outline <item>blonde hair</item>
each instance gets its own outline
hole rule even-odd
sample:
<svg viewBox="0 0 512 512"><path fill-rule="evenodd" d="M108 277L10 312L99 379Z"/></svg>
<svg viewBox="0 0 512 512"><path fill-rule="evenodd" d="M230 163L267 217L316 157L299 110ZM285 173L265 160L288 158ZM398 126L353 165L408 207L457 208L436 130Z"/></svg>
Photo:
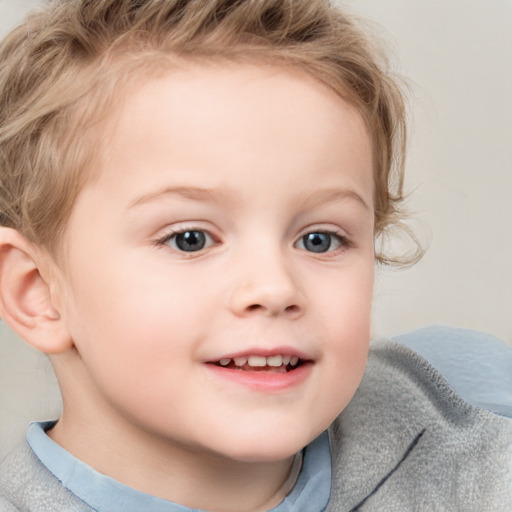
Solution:
<svg viewBox="0 0 512 512"><path fill-rule="evenodd" d="M386 62L353 19L327 0L53 0L41 11L32 15L6 38L0 50L0 225L14 227L30 240L52 250L62 234L76 198L92 171L94 160L102 150L101 121L129 83L171 65L172 59L252 61L298 67L325 83L357 108L365 121L373 146L375 197L375 236L383 235L390 227L400 225L402 214L406 123L403 97L399 86L388 71ZM377 260L387 263L405 263L413 258L377 255Z"/></svg>

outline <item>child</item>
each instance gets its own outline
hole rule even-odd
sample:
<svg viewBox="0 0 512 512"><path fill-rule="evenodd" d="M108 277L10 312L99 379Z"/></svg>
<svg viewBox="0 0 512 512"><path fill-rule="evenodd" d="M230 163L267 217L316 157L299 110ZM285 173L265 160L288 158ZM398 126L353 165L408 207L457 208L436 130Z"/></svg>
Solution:
<svg viewBox="0 0 512 512"><path fill-rule="evenodd" d="M401 341L375 343L368 359L374 263L397 260L375 252L375 239L400 222L404 121L402 95L359 28L336 7L323 0L55 0L8 37L1 52L0 87L0 314L29 344L49 355L61 387L64 408L59 420L29 426L26 444L0 465L0 510L67 511L210 511L505 510L511 507L511 421L475 406L457 395L427 361L404 344L460 342L479 344L480 338L456 331L427 330ZM509 357L509 350L491 339L486 349Z"/></svg>

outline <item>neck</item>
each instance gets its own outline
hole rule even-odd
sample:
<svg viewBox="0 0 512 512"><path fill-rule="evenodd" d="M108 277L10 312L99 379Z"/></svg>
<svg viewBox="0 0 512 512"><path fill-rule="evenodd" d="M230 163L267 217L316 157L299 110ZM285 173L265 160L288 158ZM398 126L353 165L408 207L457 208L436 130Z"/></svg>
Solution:
<svg viewBox="0 0 512 512"><path fill-rule="evenodd" d="M230 460L214 453L206 453L181 446L170 445L141 436L140 432L120 430L110 433L102 425L84 424L84 417L78 422L72 421L68 414L63 413L60 421L48 434L56 442L73 455L98 471L136 490L195 509L209 510L213 512L249 512L267 510L276 506L293 487L300 469L300 459L292 457L277 461L251 462Z"/></svg>

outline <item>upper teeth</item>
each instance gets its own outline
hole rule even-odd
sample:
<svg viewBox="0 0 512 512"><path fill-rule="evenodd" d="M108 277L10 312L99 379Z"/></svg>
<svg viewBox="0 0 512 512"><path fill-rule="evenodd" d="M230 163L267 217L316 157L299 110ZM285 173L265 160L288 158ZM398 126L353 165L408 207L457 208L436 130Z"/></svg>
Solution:
<svg viewBox="0 0 512 512"><path fill-rule="evenodd" d="M259 367L263 367L267 365L267 359L266 357L258 356L249 356L248 359L248 364L251 366Z"/></svg>
<svg viewBox="0 0 512 512"><path fill-rule="evenodd" d="M277 355L265 357L266 356L249 355L251 356L243 356L232 358L224 358L219 361L220 365L225 366L229 365L233 361L236 366L241 367L247 364L254 367L263 367L268 366L273 367L277 367L290 364L292 366L296 366L299 361L299 357L295 356L289 356Z"/></svg>

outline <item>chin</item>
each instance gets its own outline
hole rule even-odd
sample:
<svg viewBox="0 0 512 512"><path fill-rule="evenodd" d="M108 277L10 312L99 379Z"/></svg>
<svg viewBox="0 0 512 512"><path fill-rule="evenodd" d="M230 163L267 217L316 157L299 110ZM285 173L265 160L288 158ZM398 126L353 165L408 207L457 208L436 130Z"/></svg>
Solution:
<svg viewBox="0 0 512 512"><path fill-rule="evenodd" d="M289 430L279 432L272 435L265 435L243 436L243 439L235 439L233 435L228 442L219 450L225 457L244 462L273 462L286 459L294 455L301 450L317 437L323 430L317 433L303 432L294 432Z"/></svg>

